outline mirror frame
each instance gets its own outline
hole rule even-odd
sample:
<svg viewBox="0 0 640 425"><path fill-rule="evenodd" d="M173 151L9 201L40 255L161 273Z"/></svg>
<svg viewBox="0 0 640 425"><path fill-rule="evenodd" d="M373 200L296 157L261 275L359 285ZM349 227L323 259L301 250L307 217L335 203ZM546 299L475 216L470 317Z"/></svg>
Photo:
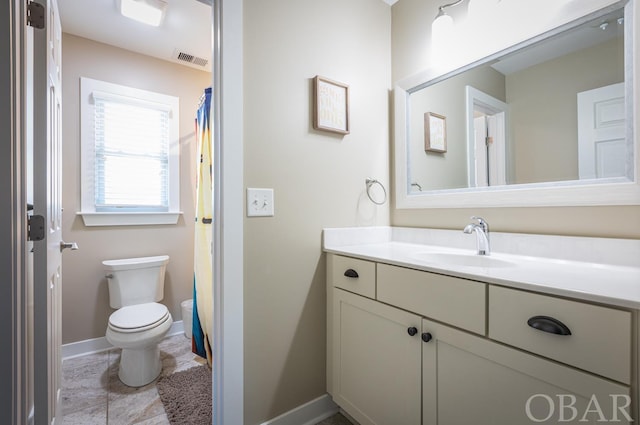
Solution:
<svg viewBox="0 0 640 425"><path fill-rule="evenodd" d="M515 43L493 54L454 68L447 72L438 72L434 69L429 69L397 82L394 88L395 152L395 195L397 209L436 208L565 206L628 205L640 205L640 141L636 129L640 129L640 117L633 111L640 111L640 54L635 54L635 40L640 40L640 7L632 7L635 0L609 1L603 0L606 4L594 10L572 1L573 16L564 16L564 23L557 17L547 22L547 29L541 24L542 30L525 41ZM598 183L583 182L579 180L498 186L426 191L421 193L410 193L410 168L407 147L409 128L408 116L411 93L475 67L484 64L590 21L624 6L625 21L624 37L625 43L625 93L627 101L627 140L633 147L634 181L616 179Z"/></svg>

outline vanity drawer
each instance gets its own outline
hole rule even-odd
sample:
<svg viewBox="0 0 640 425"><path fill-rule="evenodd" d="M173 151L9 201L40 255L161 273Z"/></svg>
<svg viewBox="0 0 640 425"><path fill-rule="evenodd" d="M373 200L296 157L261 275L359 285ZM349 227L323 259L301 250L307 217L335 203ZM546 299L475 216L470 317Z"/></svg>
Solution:
<svg viewBox="0 0 640 425"><path fill-rule="evenodd" d="M485 323L486 311L486 284L478 282L421 271L383 264L379 264L377 271L377 299L381 301L416 313L432 319L440 321L480 334L484 335L486 331Z"/></svg>
<svg viewBox="0 0 640 425"><path fill-rule="evenodd" d="M628 384L631 377L631 312L517 290L495 286L489 288L489 337L543 356ZM557 334L552 332L564 332L556 321L566 326L570 334ZM545 328L546 331L532 327Z"/></svg>
<svg viewBox="0 0 640 425"><path fill-rule="evenodd" d="M375 272L376 264L373 262L330 254L327 259L328 263L328 273L331 285L345 290L371 298L375 298L376 289L375 280Z"/></svg>

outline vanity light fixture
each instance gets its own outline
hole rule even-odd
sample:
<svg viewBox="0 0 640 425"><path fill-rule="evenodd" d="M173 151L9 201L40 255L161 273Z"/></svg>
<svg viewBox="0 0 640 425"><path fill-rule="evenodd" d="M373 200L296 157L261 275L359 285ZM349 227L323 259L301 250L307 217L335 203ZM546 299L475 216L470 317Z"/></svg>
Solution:
<svg viewBox="0 0 640 425"><path fill-rule="evenodd" d="M451 30L453 23L453 18L445 13L445 9L451 7L461 4L465 0L458 0L451 3L443 5L438 7L438 12L432 24L432 30L437 31L442 29L447 30ZM483 17L493 9L501 0L469 0L468 9L468 15L478 18Z"/></svg>
<svg viewBox="0 0 640 425"><path fill-rule="evenodd" d="M434 19L432 26L432 33L434 38L440 38L440 36L444 36L448 35L452 31L453 25L453 18L445 13L445 9L451 7L461 4L465 0L457 0L457 1L447 4L438 7L438 13Z"/></svg>
<svg viewBox="0 0 640 425"><path fill-rule="evenodd" d="M439 64L443 64L447 62L452 50L454 36L453 19L452 17L446 14L445 9L451 7L461 4L465 0L458 0L451 3L439 6L437 15L432 23L431 32L432 56L432 62Z"/></svg>
<svg viewBox="0 0 640 425"><path fill-rule="evenodd" d="M461 38L465 37L464 33L469 31L468 24L466 28L461 27L459 31L454 31L454 21L452 17L446 13L445 9L459 5L466 0L456 0L438 7L438 12L432 23L431 32L431 58L434 64L439 64L436 66L445 66L449 65L454 56ZM503 0L468 0L466 21L475 28L475 32L480 28L484 33L487 29L487 23L497 19L492 16L499 12L498 6Z"/></svg>
<svg viewBox="0 0 640 425"><path fill-rule="evenodd" d="M156 27L160 25L164 17L167 5L167 2L160 0L120 0L120 11L122 15L131 19Z"/></svg>

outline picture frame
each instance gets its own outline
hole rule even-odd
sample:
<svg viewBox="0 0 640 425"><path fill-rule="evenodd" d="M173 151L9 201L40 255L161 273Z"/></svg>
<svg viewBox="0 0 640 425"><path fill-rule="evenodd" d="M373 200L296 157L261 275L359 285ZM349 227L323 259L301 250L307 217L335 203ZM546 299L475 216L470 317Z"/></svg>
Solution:
<svg viewBox="0 0 640 425"><path fill-rule="evenodd" d="M425 112L424 117L425 150L426 151L442 153L447 152L446 131L446 116L431 112Z"/></svg>
<svg viewBox="0 0 640 425"><path fill-rule="evenodd" d="M313 80L313 129L331 132L345 135L350 133L349 124L349 89L348 85L320 76L316 76Z"/></svg>

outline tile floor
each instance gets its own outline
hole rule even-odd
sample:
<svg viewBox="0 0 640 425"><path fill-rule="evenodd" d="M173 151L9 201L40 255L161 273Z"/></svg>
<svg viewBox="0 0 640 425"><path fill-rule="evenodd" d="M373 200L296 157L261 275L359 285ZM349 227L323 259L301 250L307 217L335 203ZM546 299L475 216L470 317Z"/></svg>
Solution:
<svg viewBox="0 0 640 425"><path fill-rule="evenodd" d="M143 387L137 388L128 387L121 383L117 377L120 349L113 349L109 351L68 359L63 362L62 401L63 425L170 425L165 413L156 388L155 381ZM166 375L206 363L206 361L192 353L190 340L186 339L183 334L166 337L159 345L163 367L162 374ZM338 413L316 425L352 425L345 417Z"/></svg>
<svg viewBox="0 0 640 425"><path fill-rule="evenodd" d="M63 362L62 401L63 425L169 425L154 382L139 388L128 387L121 383L117 377L120 349L113 349L109 351L68 359ZM205 363L207 361L191 353L191 342L182 334L166 337L159 345L163 367L162 374L166 375Z"/></svg>

